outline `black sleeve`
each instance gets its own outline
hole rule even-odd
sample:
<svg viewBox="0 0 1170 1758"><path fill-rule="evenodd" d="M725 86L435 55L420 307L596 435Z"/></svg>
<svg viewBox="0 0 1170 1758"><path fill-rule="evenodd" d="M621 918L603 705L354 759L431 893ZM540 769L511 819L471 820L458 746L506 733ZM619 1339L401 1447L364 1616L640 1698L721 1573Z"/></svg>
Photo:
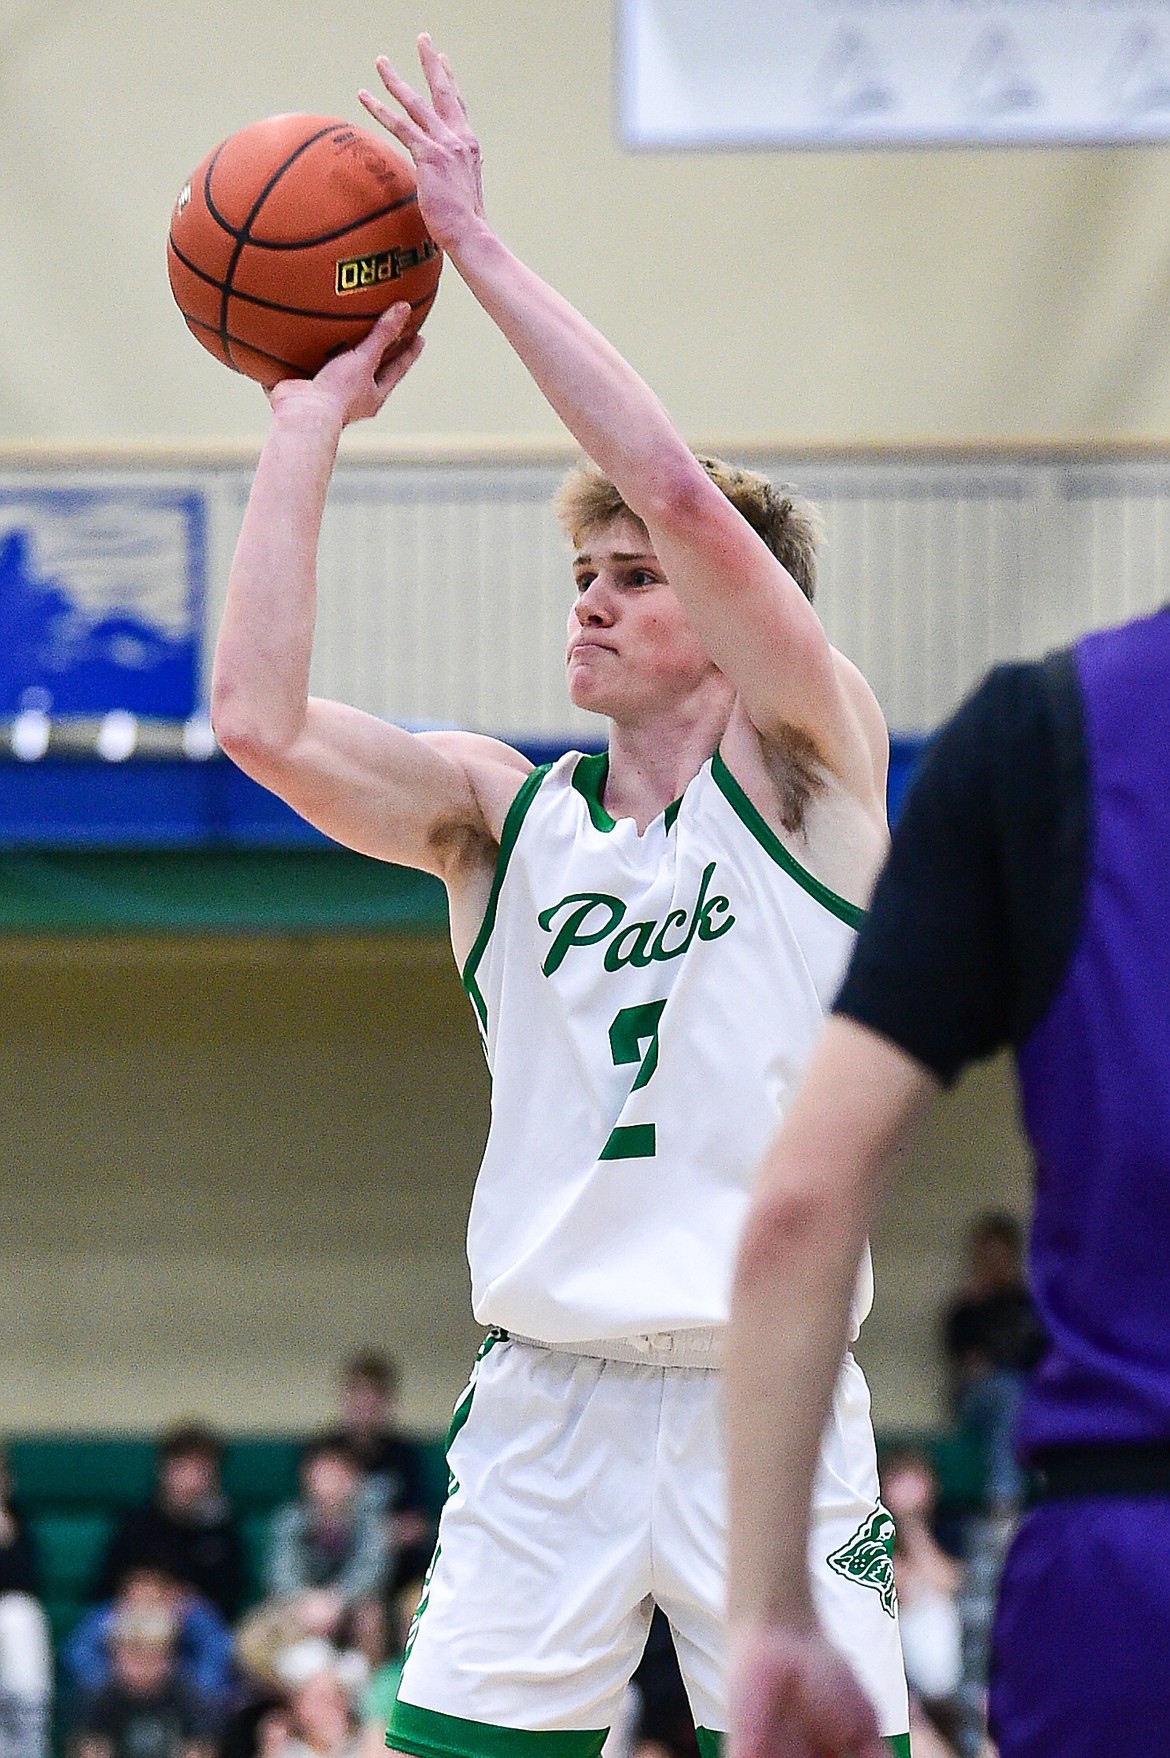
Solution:
<svg viewBox="0 0 1170 1758"><path fill-rule="evenodd" d="M1002 666L993 671L934 740L910 791L835 1010L886 1036L949 1085L967 1062L1022 1039L1046 1010L1061 979L1078 930L1084 886L1088 830L1087 776L1080 695L1071 654L1061 653L1044 662Z"/></svg>

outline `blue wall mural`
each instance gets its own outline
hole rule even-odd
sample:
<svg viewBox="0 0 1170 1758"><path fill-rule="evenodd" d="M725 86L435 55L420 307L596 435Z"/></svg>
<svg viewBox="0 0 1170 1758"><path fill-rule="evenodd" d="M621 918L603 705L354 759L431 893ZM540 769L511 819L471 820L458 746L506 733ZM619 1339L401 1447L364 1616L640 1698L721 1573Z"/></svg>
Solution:
<svg viewBox="0 0 1170 1758"><path fill-rule="evenodd" d="M201 494L146 487L139 489L0 489L0 716L35 707L55 716L99 716L118 708L138 715L182 719L193 713L197 701L206 571L205 507Z"/></svg>

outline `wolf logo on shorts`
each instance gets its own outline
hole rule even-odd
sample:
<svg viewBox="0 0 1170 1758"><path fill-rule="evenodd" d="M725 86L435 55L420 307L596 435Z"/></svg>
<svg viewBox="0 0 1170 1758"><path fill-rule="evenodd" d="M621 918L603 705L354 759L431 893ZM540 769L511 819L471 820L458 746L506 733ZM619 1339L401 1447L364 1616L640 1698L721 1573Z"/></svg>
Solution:
<svg viewBox="0 0 1170 1758"><path fill-rule="evenodd" d="M847 1579L877 1591L882 1605L890 1617L895 1617L897 1602L893 1563L895 1529L893 1519L884 1507L880 1506L846 1544L830 1554L826 1560L829 1567Z"/></svg>

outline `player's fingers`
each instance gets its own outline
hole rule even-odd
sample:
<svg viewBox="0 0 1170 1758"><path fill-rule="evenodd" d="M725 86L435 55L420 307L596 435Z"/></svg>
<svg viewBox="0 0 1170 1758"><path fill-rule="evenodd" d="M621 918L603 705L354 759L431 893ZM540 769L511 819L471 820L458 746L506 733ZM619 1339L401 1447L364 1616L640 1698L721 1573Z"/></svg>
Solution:
<svg viewBox="0 0 1170 1758"><path fill-rule="evenodd" d="M402 334L411 317L411 308L409 302L400 299L382 313L360 346L369 354L374 354L396 341Z"/></svg>
<svg viewBox="0 0 1170 1758"><path fill-rule="evenodd" d="M435 49L428 33L423 33L418 40L418 48L421 61L436 112L447 123L462 123L466 118L466 109L457 88L448 58Z"/></svg>
<svg viewBox="0 0 1170 1758"><path fill-rule="evenodd" d="M440 53L440 60L450 79L452 91L464 119L468 119L468 113L466 103L455 80L449 59L444 53Z"/></svg>
<svg viewBox="0 0 1170 1758"><path fill-rule="evenodd" d="M417 334L403 347L399 348L383 361L374 375L374 381L380 392L388 393L393 390L418 359L425 345L425 340L421 334Z"/></svg>
<svg viewBox="0 0 1170 1758"><path fill-rule="evenodd" d="M419 130L428 135L434 131L435 112L396 70L386 56L378 56L375 65L384 86Z"/></svg>
<svg viewBox="0 0 1170 1758"><path fill-rule="evenodd" d="M413 154L414 148L423 144L427 138L424 132L405 116L393 110L383 101L363 88L358 91L359 102L407 151Z"/></svg>
<svg viewBox="0 0 1170 1758"><path fill-rule="evenodd" d="M834 1665L798 1669L793 1676L793 1698L804 1726L816 1731L827 1753L841 1754L843 1758L873 1758L874 1751L881 1758L885 1749L878 1735L877 1725L871 1705L843 1664L834 1657Z"/></svg>

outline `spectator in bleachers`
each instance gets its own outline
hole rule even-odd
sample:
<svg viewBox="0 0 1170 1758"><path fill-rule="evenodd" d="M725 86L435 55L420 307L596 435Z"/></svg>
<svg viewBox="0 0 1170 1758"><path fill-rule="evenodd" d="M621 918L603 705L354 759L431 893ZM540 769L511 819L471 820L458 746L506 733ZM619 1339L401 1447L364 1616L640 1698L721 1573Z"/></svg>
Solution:
<svg viewBox="0 0 1170 1758"><path fill-rule="evenodd" d="M62 1649L62 1665L75 1698L83 1702L92 1700L115 1681L118 1632L134 1614L167 1625L172 1631L172 1665L176 1680L204 1706L212 1722L218 1724L227 1713L236 1684L233 1635L216 1607L189 1588L156 1569L139 1568L128 1573L117 1598L91 1609L72 1630Z"/></svg>
<svg viewBox="0 0 1170 1758"><path fill-rule="evenodd" d="M340 1422L327 1438L346 1442L361 1464L367 1484L388 1518L396 1562L390 1586L392 1593L425 1574L434 1542L434 1523L428 1506L422 1448L399 1427L397 1406L400 1384L399 1365L391 1358L369 1348L353 1354L343 1366L340 1389Z"/></svg>
<svg viewBox="0 0 1170 1758"><path fill-rule="evenodd" d="M0 1449L0 1758L44 1758L47 1746L52 1674L51 1650L47 1618L37 1596L37 1566L32 1541L18 1510L13 1506L7 1461Z"/></svg>
<svg viewBox="0 0 1170 1758"><path fill-rule="evenodd" d="M241 1535L221 1486L222 1441L209 1428L192 1422L173 1429L160 1443L158 1478L153 1500L128 1512L114 1532L91 1597L110 1600L129 1571L142 1567L159 1569L202 1595L231 1622L240 1610L244 1574Z"/></svg>
<svg viewBox="0 0 1170 1758"><path fill-rule="evenodd" d="M262 1758L360 1758L361 1738L356 1704L363 1678L328 1641L311 1636L285 1652L277 1663L287 1694L287 1732L282 1741L271 1737Z"/></svg>
<svg viewBox="0 0 1170 1758"><path fill-rule="evenodd" d="M950 1372L952 1407L958 1425L981 1444L986 1462L987 1498L992 1510L1012 1514L1020 1505L1024 1485L1014 1452L1015 1427L1027 1380L1043 1352L1045 1338L1023 1270L1023 1230L1013 1216L993 1211L976 1217L969 1234L970 1266L966 1284L947 1309L944 1321L944 1352Z"/></svg>
<svg viewBox="0 0 1170 1758"><path fill-rule="evenodd" d="M343 1649L359 1651L372 1664L382 1659L383 1595L394 1564L388 1529L378 1505L365 1493L362 1468L347 1441L327 1436L308 1445L301 1464L302 1496L274 1515L266 1569L268 1598L242 1621L236 1645L243 1664L252 1678L270 1680L276 1655L306 1637L324 1638Z"/></svg>
<svg viewBox="0 0 1170 1758"><path fill-rule="evenodd" d="M908 1448L891 1453L881 1464L881 1498L895 1521L894 1570L903 1654L911 1700L910 1730L916 1758L955 1758L953 1740L959 1724L960 1711L957 1699L962 1677L962 1627L958 1601L963 1566L940 1546L933 1527L939 1484L931 1461L920 1450Z"/></svg>
<svg viewBox="0 0 1170 1758"><path fill-rule="evenodd" d="M133 1605L119 1609L111 1634L112 1676L107 1684L83 1701L75 1723L74 1758L214 1758L213 1725L206 1705L177 1669L175 1654L176 1625L173 1616L157 1606Z"/></svg>

